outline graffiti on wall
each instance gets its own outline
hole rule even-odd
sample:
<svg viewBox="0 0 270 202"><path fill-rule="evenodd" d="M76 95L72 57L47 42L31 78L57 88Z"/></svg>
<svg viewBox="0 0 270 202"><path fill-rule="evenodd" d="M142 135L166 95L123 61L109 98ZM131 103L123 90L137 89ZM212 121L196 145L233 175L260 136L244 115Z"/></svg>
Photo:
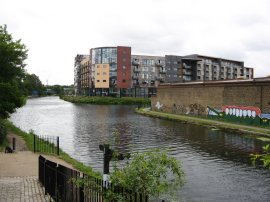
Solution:
<svg viewBox="0 0 270 202"><path fill-rule="evenodd" d="M228 120L234 122L239 122L248 124L259 125L269 125L270 123L270 114L262 114L260 108L252 106L237 106L231 105L233 106L224 106L223 105L221 109L215 109L208 106L207 109L207 115L210 117L216 117L220 119L223 119Z"/></svg>
<svg viewBox="0 0 270 202"><path fill-rule="evenodd" d="M223 106L222 109L223 113L224 111L226 115L236 116L237 117L241 117L246 118L244 117L255 118L257 116L261 117L259 116L261 115L261 111L258 107L246 106Z"/></svg>

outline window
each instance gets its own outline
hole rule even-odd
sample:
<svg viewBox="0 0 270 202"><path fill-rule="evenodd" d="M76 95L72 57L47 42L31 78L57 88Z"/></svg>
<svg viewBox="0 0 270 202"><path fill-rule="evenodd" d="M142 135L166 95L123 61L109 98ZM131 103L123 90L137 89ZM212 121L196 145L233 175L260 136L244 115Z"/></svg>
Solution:
<svg viewBox="0 0 270 202"><path fill-rule="evenodd" d="M174 68L174 71L177 71L177 68Z"/></svg>
<svg viewBox="0 0 270 202"><path fill-rule="evenodd" d="M179 63L176 61L173 62L174 66L175 65Z"/></svg>
<svg viewBox="0 0 270 202"><path fill-rule="evenodd" d="M106 65L103 65L103 68L106 68Z"/></svg>
<svg viewBox="0 0 270 202"><path fill-rule="evenodd" d="M108 73L104 72L103 71L103 75L106 75Z"/></svg>
<svg viewBox="0 0 270 202"><path fill-rule="evenodd" d="M121 67L124 69L126 69L126 66Z"/></svg>
<svg viewBox="0 0 270 202"><path fill-rule="evenodd" d="M103 82L106 82L106 80L103 80Z"/></svg>
<svg viewBox="0 0 270 202"><path fill-rule="evenodd" d="M98 68L101 66L97 65L97 69Z"/></svg>
<svg viewBox="0 0 270 202"><path fill-rule="evenodd" d="M123 58L122 61L125 62L126 62L126 58Z"/></svg>
<svg viewBox="0 0 270 202"><path fill-rule="evenodd" d="M121 81L124 83L127 81L124 79Z"/></svg>
<svg viewBox="0 0 270 202"><path fill-rule="evenodd" d="M100 82L100 80L97 80L97 82Z"/></svg>
<svg viewBox="0 0 270 202"><path fill-rule="evenodd" d="M99 71L98 73L97 71L97 75L100 75Z"/></svg>

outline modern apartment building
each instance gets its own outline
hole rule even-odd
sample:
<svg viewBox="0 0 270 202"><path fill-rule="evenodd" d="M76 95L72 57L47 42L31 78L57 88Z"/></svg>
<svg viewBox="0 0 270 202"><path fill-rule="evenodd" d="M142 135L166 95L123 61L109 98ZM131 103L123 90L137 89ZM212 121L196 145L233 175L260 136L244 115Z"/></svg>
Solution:
<svg viewBox="0 0 270 202"><path fill-rule="evenodd" d="M165 58L166 64L165 68L167 72L165 83L178 82L196 81L213 80L218 80L241 79L252 79L254 75L253 68L244 67L244 62L220 58L206 56L195 54L194 55L180 56L166 55Z"/></svg>
<svg viewBox="0 0 270 202"><path fill-rule="evenodd" d="M83 71L84 68L83 67L84 62L83 61L88 58L89 58L89 55L85 55L79 54L77 55L76 55L74 63L74 83L75 95L77 95L82 94L81 90L83 89L82 82L83 78L85 74ZM89 73L89 68L88 71Z"/></svg>
<svg viewBox="0 0 270 202"><path fill-rule="evenodd" d="M90 48L90 55L79 55L75 56L74 75L75 94L92 95L131 96L138 97L148 97L156 94L156 88L162 83L170 83L196 81L217 80L242 79L253 79L253 68L244 67L244 62L220 58L205 56L196 54L184 56L171 55L161 56L135 55L131 55L131 47L120 46L114 47L106 47Z"/></svg>
<svg viewBox="0 0 270 202"><path fill-rule="evenodd" d="M157 86L165 81L165 59L164 57L156 56L136 55L132 55L132 88L133 96L138 96L136 95L143 96L150 96L155 95Z"/></svg>

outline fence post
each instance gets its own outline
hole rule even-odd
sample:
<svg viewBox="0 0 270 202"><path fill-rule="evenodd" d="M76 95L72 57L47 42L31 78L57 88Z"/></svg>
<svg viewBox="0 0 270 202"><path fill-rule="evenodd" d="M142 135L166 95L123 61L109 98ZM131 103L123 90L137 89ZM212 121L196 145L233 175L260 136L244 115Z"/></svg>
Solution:
<svg viewBox="0 0 270 202"><path fill-rule="evenodd" d="M59 136L57 136L57 154L59 157Z"/></svg>
<svg viewBox="0 0 270 202"><path fill-rule="evenodd" d="M13 136L12 140L13 144L13 151L15 151L16 147L16 140Z"/></svg>
<svg viewBox="0 0 270 202"><path fill-rule="evenodd" d="M34 138L34 154L36 151L36 139L35 134L33 134Z"/></svg>

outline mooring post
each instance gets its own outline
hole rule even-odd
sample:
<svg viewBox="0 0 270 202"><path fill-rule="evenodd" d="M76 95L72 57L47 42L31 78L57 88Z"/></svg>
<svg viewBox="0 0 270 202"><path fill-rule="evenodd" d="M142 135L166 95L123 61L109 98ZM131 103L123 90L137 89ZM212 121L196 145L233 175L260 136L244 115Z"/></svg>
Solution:
<svg viewBox="0 0 270 202"><path fill-rule="evenodd" d="M13 145L12 143L13 147L13 151L15 151L16 147L16 141L15 137L13 137L12 141Z"/></svg>
<svg viewBox="0 0 270 202"><path fill-rule="evenodd" d="M59 136L57 136L57 154L59 157Z"/></svg>

